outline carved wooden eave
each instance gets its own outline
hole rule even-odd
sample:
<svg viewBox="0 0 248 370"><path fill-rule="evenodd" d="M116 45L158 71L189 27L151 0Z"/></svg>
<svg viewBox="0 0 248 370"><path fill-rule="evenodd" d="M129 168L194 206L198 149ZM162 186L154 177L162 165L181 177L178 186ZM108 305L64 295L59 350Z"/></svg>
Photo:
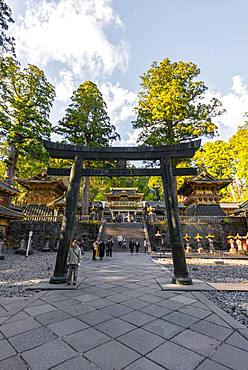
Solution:
<svg viewBox="0 0 248 370"><path fill-rule="evenodd" d="M144 194L142 193L137 193L138 188L111 188L112 192L108 193L105 193L105 195L107 199L107 201L113 202L114 201L131 201L138 202L142 200L144 196Z"/></svg>
<svg viewBox="0 0 248 370"><path fill-rule="evenodd" d="M19 190L14 188L9 185L4 181L0 181L0 196L4 195L17 196L15 195L19 194Z"/></svg>

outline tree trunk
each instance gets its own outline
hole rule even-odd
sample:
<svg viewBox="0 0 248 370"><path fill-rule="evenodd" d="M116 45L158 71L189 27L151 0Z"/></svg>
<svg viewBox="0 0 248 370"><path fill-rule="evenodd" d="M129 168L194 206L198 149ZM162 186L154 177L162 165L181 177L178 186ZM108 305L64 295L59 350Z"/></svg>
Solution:
<svg viewBox="0 0 248 370"><path fill-rule="evenodd" d="M15 143L14 143L10 145L9 149L8 160L6 170L6 174L7 182L9 185L13 185L16 171L18 158L19 152L17 148Z"/></svg>
<svg viewBox="0 0 248 370"><path fill-rule="evenodd" d="M89 178L88 176L84 178L84 185L82 197L82 203L81 201L82 207L82 215L87 215L89 214L88 210L89 200L90 182L90 176Z"/></svg>

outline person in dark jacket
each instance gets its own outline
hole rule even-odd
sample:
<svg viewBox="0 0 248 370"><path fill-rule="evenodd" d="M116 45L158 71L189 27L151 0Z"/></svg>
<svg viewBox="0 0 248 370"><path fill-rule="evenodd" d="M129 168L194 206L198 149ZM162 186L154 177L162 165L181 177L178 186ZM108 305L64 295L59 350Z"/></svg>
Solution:
<svg viewBox="0 0 248 370"><path fill-rule="evenodd" d="M104 256L105 252L105 244L103 240L100 240L99 245L99 256L100 260L102 260Z"/></svg>
<svg viewBox="0 0 248 370"><path fill-rule="evenodd" d="M107 242L106 247L107 245L107 255L110 260L112 257L113 248L114 242L113 244L113 239L114 238L110 237Z"/></svg>
<svg viewBox="0 0 248 370"><path fill-rule="evenodd" d="M134 248L134 242L132 238L131 238L129 242L129 247L131 254L133 254Z"/></svg>

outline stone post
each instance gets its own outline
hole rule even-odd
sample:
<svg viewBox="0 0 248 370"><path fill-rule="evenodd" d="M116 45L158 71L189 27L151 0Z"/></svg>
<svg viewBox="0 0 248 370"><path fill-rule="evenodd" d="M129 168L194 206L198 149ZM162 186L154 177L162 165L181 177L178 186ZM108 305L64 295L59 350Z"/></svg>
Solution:
<svg viewBox="0 0 248 370"><path fill-rule="evenodd" d="M172 171L172 166L170 158L161 158L161 167L163 183L165 200L166 211L167 215L167 221L170 240L174 268L174 272L173 283L184 285L192 285L192 280L189 275L187 268L183 241L179 216L176 191Z"/></svg>
<svg viewBox="0 0 248 370"><path fill-rule="evenodd" d="M71 169L69 186L66 195L66 202L64 214L62 222L61 233L61 237L58 249L54 274L50 279L50 283L54 284L65 283L67 282L67 270L66 263L68 251L72 240L75 222L78 199L79 190L80 186L82 165L82 157L78 155L75 158Z"/></svg>

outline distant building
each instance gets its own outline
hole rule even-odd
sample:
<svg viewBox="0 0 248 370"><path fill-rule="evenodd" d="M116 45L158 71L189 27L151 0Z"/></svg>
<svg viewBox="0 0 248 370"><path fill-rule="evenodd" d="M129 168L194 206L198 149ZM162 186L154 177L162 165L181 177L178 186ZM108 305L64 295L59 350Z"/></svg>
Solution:
<svg viewBox="0 0 248 370"><path fill-rule="evenodd" d="M189 179L186 179L184 183L178 191L178 195L182 196L182 203L186 206L185 213L186 216L224 216L227 214L224 210L220 205L219 201L221 198L219 191L227 186L231 183L232 179L217 179L210 175L204 168L198 175L194 176Z"/></svg>
<svg viewBox="0 0 248 370"><path fill-rule="evenodd" d="M22 217L22 214L20 209L11 204L11 199L19 194L18 190L10 186L5 182L4 181L0 181L0 232L3 236L6 235L6 231L8 224L10 220L17 219Z"/></svg>
<svg viewBox="0 0 248 370"><path fill-rule="evenodd" d="M105 207L105 215L109 214L114 220L119 221L133 221L142 218L143 208L143 204L142 202L144 195L143 193L138 193L136 188L111 188L110 192L105 194L107 201Z"/></svg>

